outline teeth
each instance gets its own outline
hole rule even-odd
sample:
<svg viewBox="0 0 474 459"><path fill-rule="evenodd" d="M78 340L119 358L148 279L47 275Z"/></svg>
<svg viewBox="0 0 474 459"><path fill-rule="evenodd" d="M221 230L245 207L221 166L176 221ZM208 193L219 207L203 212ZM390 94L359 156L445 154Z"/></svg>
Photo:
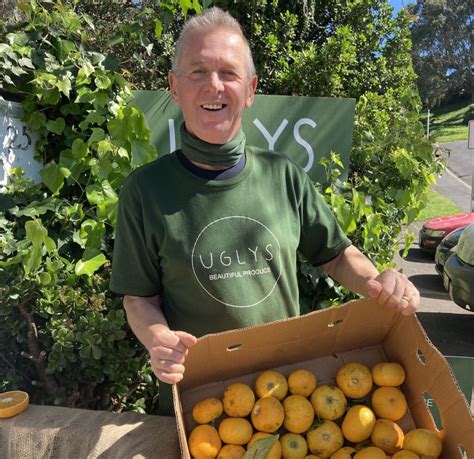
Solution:
<svg viewBox="0 0 474 459"><path fill-rule="evenodd" d="M218 110L223 108L223 104L205 104L201 106L204 107L202 108L213 110Z"/></svg>

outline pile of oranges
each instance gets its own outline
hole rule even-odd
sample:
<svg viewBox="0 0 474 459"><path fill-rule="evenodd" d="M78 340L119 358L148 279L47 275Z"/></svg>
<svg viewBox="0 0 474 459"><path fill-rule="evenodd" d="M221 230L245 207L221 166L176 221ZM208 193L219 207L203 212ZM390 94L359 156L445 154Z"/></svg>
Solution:
<svg viewBox="0 0 474 459"><path fill-rule="evenodd" d="M397 422L407 414L407 401L399 386L405 381L405 370L397 363L378 363L371 369L360 363L347 363L337 371L336 386L318 385L315 375L307 369L294 370L287 378L279 371L269 370L259 373L253 388L243 383L234 383L227 386L222 399L208 398L199 402L194 406L192 414L196 425L189 435L189 448L193 458L241 459L248 452L247 457L266 457L270 459L316 459L320 458L341 459L418 459L422 457L437 458L441 454L442 444L436 433L426 429L414 429L405 433Z"/></svg>

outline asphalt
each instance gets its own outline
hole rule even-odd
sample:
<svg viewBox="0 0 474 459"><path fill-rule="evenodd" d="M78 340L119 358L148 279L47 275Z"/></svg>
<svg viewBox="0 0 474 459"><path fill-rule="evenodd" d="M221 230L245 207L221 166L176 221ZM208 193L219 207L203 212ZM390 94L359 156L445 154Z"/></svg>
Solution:
<svg viewBox="0 0 474 459"><path fill-rule="evenodd" d="M406 229L416 234L415 242L409 250L406 259L400 256L403 251L403 244L396 258L396 266L404 272L420 291L421 297L421 305L417 315L431 340L444 355L450 355L474 357L474 313L458 306L452 301L443 286L441 277L435 270L433 256L422 252L418 245L418 234L423 222L416 222ZM471 212L471 188L474 164L474 150L467 149L467 141L445 144L441 146L448 148L451 152L447 162L448 167L433 186L436 191L448 197L464 212Z"/></svg>

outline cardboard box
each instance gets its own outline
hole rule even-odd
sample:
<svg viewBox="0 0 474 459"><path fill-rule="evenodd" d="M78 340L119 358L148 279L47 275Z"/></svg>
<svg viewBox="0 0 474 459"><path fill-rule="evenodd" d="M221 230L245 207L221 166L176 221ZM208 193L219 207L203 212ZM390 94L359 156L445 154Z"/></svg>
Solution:
<svg viewBox="0 0 474 459"><path fill-rule="evenodd" d="M408 429L415 426L436 430L436 424L423 398L430 397L437 406L442 426L438 432L443 441L442 459L474 459L474 422L468 405L444 357L430 342L417 318L413 316L406 317L378 305L371 299L351 301L343 306L312 313L304 316L257 326L202 337L190 351L186 361L186 372L183 381L173 387L174 403L182 457L191 458L186 440L194 424L191 414L195 402L211 396L222 398L226 386L233 382L244 382L253 385L257 376L261 371L272 368L280 369L286 376L294 369L303 367L314 370L319 384L334 384L336 372L344 364L353 360L370 366L380 361L396 361L404 366L407 376L402 388L409 404L409 412L403 420L402 427Z"/></svg>

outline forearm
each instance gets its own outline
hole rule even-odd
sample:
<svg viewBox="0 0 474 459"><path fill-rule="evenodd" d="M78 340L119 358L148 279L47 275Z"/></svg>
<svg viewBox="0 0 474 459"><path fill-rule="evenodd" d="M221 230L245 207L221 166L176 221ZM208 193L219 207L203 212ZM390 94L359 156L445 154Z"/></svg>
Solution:
<svg viewBox="0 0 474 459"><path fill-rule="evenodd" d="M324 270L335 280L348 289L365 297L369 296L366 285L368 280L375 278L379 273L371 261L354 246L350 246L345 249L334 259L322 266Z"/></svg>
<svg viewBox="0 0 474 459"><path fill-rule="evenodd" d="M123 302L127 317L128 322L133 332L148 351L152 348L153 335L158 332L165 330L169 330L169 326L160 306L160 298L158 295L151 297L139 297L126 295Z"/></svg>

